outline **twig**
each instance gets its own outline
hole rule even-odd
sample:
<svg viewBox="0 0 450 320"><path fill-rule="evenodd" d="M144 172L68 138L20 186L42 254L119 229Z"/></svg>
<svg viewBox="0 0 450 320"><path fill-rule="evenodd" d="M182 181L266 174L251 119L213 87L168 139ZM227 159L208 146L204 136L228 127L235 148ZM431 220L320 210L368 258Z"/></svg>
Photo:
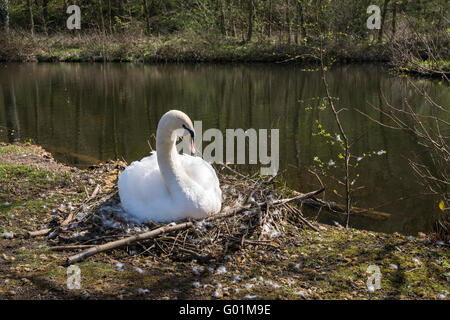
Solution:
<svg viewBox="0 0 450 320"><path fill-rule="evenodd" d="M329 88L326 76L326 71L324 66L323 57L323 37L321 34L320 41L320 62L322 74L322 80L325 88L326 96L333 113L337 125L342 137L344 143L345 153L345 174L346 182L345 180L346 194L346 210L347 214L346 227L347 229L349 227L349 223L351 204L350 174L349 170L350 152L350 143L342 124L340 120L339 113L342 109L338 111L337 110L330 95Z"/></svg>
<svg viewBox="0 0 450 320"><path fill-rule="evenodd" d="M237 175L248 180L251 180L249 181L256 182L248 176L242 174L228 166L228 165L224 163L220 164L225 168Z"/></svg>
<svg viewBox="0 0 450 320"><path fill-rule="evenodd" d="M275 178L278 177L280 172L277 173L277 174L271 177L266 181L263 180L257 183L255 183L256 185L248 195L245 201L244 202L245 204L249 202L250 198L252 198L256 191L262 187L260 186L264 186L263 185L272 183Z"/></svg>
<svg viewBox="0 0 450 320"><path fill-rule="evenodd" d="M45 228L47 229L44 229L36 231L26 231L24 234L25 238L27 238L37 236L46 235L50 233L53 229L49 228ZM72 220L73 220L74 214L73 212L70 212L66 219L57 227L65 226L69 225Z"/></svg>
<svg viewBox="0 0 450 320"><path fill-rule="evenodd" d="M100 189L100 185L98 183L95 189L91 195L91 197L90 195L86 201L88 201L94 198L95 198L98 193Z"/></svg>
<svg viewBox="0 0 450 320"><path fill-rule="evenodd" d="M199 262L203 263L208 261L212 258L212 254L210 253L206 254L208 255L203 256L196 252L192 250L181 247L178 249L180 250L191 255L191 256Z"/></svg>
<svg viewBox="0 0 450 320"><path fill-rule="evenodd" d="M41 236L49 234L53 229L51 228L46 228L41 230L35 231L26 231L24 234L25 238L33 237L37 236ZM98 183L92 194L86 198L83 202L79 207L77 211L78 213L83 207L83 205L94 199L98 194L101 188L99 184ZM73 210L66 218L57 228L69 225L72 221L75 215ZM61 213L65 213L67 212L60 209L58 209ZM85 188L86 193L87 195L87 191Z"/></svg>
<svg viewBox="0 0 450 320"><path fill-rule="evenodd" d="M307 220L303 217L302 212L298 209L288 204L286 204L287 208L297 214L296 217L297 217L304 223L313 230L317 232L319 232L319 230Z"/></svg>
<svg viewBox="0 0 450 320"><path fill-rule="evenodd" d="M295 201L301 201L315 196L321 193L325 190L325 188L321 188L321 189L304 194L301 194L292 198L282 199L273 201L271 204L272 206L275 205L280 205ZM260 205L263 205L265 203L260 203Z"/></svg>

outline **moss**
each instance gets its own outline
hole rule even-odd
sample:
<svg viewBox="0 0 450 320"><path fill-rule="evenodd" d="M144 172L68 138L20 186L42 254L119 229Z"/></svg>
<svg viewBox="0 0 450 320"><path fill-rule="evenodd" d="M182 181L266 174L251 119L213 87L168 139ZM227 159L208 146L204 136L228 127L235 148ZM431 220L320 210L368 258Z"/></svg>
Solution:
<svg viewBox="0 0 450 320"><path fill-rule="evenodd" d="M99 262L86 261L79 264L78 265L82 271L83 278L87 280L97 280L102 278L106 276L111 276L116 273L115 269L110 264Z"/></svg>
<svg viewBox="0 0 450 320"><path fill-rule="evenodd" d="M367 279L366 269L370 264L379 266L382 274L381 289L372 294L371 298L407 298L436 297L437 294L444 292L445 280L442 276L444 269L435 264L434 260L448 257L448 252L444 249L432 250L424 244L415 240L411 241L405 240L402 236L399 240L395 235L384 235L378 240L375 233L355 231L327 232L323 240L323 247L316 251L310 251L308 258L314 261L324 260L332 268L332 272L323 280L328 284L323 283L326 293L325 297L337 298L336 293L343 292L358 288L357 293L367 297L367 291L364 284ZM394 264L399 268L395 271L389 267ZM347 245L349 237L355 245ZM324 263L320 263L316 267L324 267ZM354 283L359 281L359 286ZM322 287L322 282L317 283Z"/></svg>
<svg viewBox="0 0 450 320"><path fill-rule="evenodd" d="M70 195L60 191L63 190L70 191L73 187L73 178L70 173L63 171L57 171L35 167L35 163L31 166L20 164L4 163L0 163L0 232L11 232L19 234L26 230L32 230L41 226L51 214L52 209L56 209L63 201L75 203L85 197L84 188L78 193L71 191ZM28 155L33 154L33 159L40 159L39 149L34 146L24 144L20 145L10 145L0 147L0 159L6 159L10 162L21 158L17 158L16 154L24 153Z"/></svg>
<svg viewBox="0 0 450 320"><path fill-rule="evenodd" d="M0 163L0 181L2 181L0 188L0 212L6 213L7 215L0 217L0 220L7 220L13 217L17 220L28 219L33 216L38 216L43 217L49 213L51 207L55 207L55 202L64 197L63 195L53 192L59 188L70 185L70 176L66 173L59 173L47 170L22 165L6 164ZM43 195L49 192L52 192L53 196ZM76 196L72 199L76 200L80 196Z"/></svg>
<svg viewBox="0 0 450 320"><path fill-rule="evenodd" d="M8 164L4 164L0 163L0 179L8 181L13 181L20 180L23 186L29 186L33 185L42 186L48 186L49 184L53 184L57 182L60 182L66 178L65 176L59 175L51 171L44 170L23 165Z"/></svg>

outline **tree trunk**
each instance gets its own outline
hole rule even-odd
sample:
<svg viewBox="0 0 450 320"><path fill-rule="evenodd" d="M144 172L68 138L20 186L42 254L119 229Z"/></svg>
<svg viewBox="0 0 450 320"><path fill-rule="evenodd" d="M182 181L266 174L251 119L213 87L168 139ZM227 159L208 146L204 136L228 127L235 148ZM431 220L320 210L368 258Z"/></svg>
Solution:
<svg viewBox="0 0 450 320"><path fill-rule="evenodd" d="M378 37L378 42L380 42L382 41L383 33L383 28L386 15L387 11L387 7L389 3L390 0L385 0L383 5L381 21Z"/></svg>
<svg viewBox="0 0 450 320"><path fill-rule="evenodd" d="M33 7L32 7L33 5L31 0L27 0L28 9L29 13L30 23L30 29L32 36L34 36L35 30L34 24Z"/></svg>
<svg viewBox="0 0 450 320"><path fill-rule="evenodd" d="M299 43L300 34L299 36L300 24L300 5L299 0L296 0L296 4L295 6L296 10L295 23L295 30L294 39L296 44L300 44Z"/></svg>
<svg viewBox="0 0 450 320"><path fill-rule="evenodd" d="M225 21L224 6L223 0L217 0L219 14L218 19L219 17L219 26L220 32L224 35L226 35Z"/></svg>
<svg viewBox="0 0 450 320"><path fill-rule="evenodd" d="M46 35L48 35L48 4L49 0L43 0L42 5L42 14L43 30Z"/></svg>
<svg viewBox="0 0 450 320"><path fill-rule="evenodd" d="M247 40L245 41L249 42L251 41L253 33L253 29L254 11L254 5L253 1L255 0L248 0L248 27Z"/></svg>
<svg viewBox="0 0 450 320"><path fill-rule="evenodd" d="M119 0L121 1L118 1L118 16L121 18L123 15L123 1Z"/></svg>
<svg viewBox="0 0 450 320"><path fill-rule="evenodd" d="M392 3L393 8L392 25L392 38L393 40L396 32L396 23L397 7L397 2L394 0L393 5Z"/></svg>
<svg viewBox="0 0 450 320"><path fill-rule="evenodd" d="M150 35L151 33L151 28L150 15L149 11L148 4L147 0L143 0L144 11L146 23L146 27L147 35Z"/></svg>
<svg viewBox="0 0 450 320"><path fill-rule="evenodd" d="M273 7L273 1L271 0L269 2L269 33L268 31L269 35L269 38L273 37L272 36L272 27L273 17L272 13Z"/></svg>
<svg viewBox="0 0 450 320"><path fill-rule="evenodd" d="M101 32L104 33L105 31L105 26L103 14L103 5L102 0L98 0L98 4L99 8L98 9L99 11L100 25Z"/></svg>
<svg viewBox="0 0 450 320"><path fill-rule="evenodd" d="M132 17L131 7L129 3L131 1L127 0L126 1L128 12L128 16L131 21Z"/></svg>
<svg viewBox="0 0 450 320"><path fill-rule="evenodd" d="M108 0L108 11L109 27L109 33L112 34L112 15L111 0Z"/></svg>
<svg viewBox="0 0 450 320"><path fill-rule="evenodd" d="M285 8L286 22L288 28L287 29L287 43L290 44L291 40L291 24L289 8L289 0L286 0L285 4Z"/></svg>
<svg viewBox="0 0 450 320"><path fill-rule="evenodd" d="M307 35L304 18L304 12L303 7L302 0L297 0L298 7L300 19L300 23L301 37L307 38Z"/></svg>
<svg viewBox="0 0 450 320"><path fill-rule="evenodd" d="M0 30L7 30L9 26L9 5L8 0L0 0Z"/></svg>

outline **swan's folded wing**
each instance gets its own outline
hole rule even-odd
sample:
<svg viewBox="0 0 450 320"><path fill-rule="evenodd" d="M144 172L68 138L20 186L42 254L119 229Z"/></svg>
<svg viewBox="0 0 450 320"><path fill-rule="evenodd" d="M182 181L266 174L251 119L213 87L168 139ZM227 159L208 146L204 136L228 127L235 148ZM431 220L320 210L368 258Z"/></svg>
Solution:
<svg viewBox="0 0 450 320"><path fill-rule="evenodd" d="M212 190L217 198L221 201L222 197L222 193L220 189L219 182L218 178L214 169L208 162L199 157L195 157L184 154L180 158L183 167L188 175L196 182L207 191Z"/></svg>
<svg viewBox="0 0 450 320"><path fill-rule="evenodd" d="M132 198L130 199L122 199L122 201L126 200L137 201L141 201L145 202L148 201L149 196L157 199L167 193L157 165L156 155L152 155L144 158L142 160L133 162L125 169L119 177L119 181L118 184L121 197L126 198Z"/></svg>

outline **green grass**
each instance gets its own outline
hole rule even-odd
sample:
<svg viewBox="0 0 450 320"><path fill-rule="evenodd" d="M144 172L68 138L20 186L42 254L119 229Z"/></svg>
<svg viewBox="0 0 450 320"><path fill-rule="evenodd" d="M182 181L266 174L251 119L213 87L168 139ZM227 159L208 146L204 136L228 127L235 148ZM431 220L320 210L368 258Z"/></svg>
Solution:
<svg viewBox="0 0 450 320"><path fill-rule="evenodd" d="M0 146L0 155L7 154L17 154L21 153L30 152L30 149L19 145L7 145L5 146Z"/></svg>
<svg viewBox="0 0 450 320"><path fill-rule="evenodd" d="M68 182L68 174L61 174L43 169L35 168L23 165L9 164L0 163L0 179L2 180L11 182L10 187L16 187L20 189L37 190L44 188L46 189L57 184L63 184Z"/></svg>
<svg viewBox="0 0 450 320"><path fill-rule="evenodd" d="M72 193L69 195L57 191L65 188L70 189L72 186L70 174L66 172L61 173L19 164L14 164L0 163L0 232L8 232L21 233L25 230L32 230L37 228L36 224L43 224L43 221L48 217L51 210L56 208L64 201L74 203L85 197L85 193ZM14 147L5 151L5 147L1 147L0 151L7 152L17 151L22 152L27 150L26 146Z"/></svg>

